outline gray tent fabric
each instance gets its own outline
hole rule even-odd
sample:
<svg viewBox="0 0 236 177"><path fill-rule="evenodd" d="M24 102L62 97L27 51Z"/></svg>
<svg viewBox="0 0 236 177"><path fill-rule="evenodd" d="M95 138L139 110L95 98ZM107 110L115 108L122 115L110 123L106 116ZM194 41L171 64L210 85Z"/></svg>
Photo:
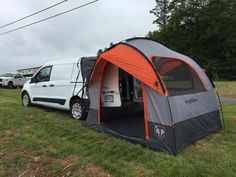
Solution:
<svg viewBox="0 0 236 177"><path fill-rule="evenodd" d="M160 56L164 57L177 58L192 66L200 76L201 78L204 82L208 90L212 90L213 88L210 81L204 72L201 68L194 60L189 57L174 51L155 41L149 39L143 38L139 38L135 39L134 37L134 39L123 41L133 46L144 53L148 59L152 60L151 59L152 56Z"/></svg>
<svg viewBox="0 0 236 177"><path fill-rule="evenodd" d="M216 99L214 96L215 95L211 92L200 92L202 93L190 94L178 96L169 97L169 101L173 116L174 122L175 123L183 121L189 119L193 117L196 117L207 113L210 112L218 111L218 107Z"/></svg>
<svg viewBox="0 0 236 177"><path fill-rule="evenodd" d="M168 101L166 96L162 96L151 88L146 85L145 84L146 99L147 103L147 107L148 121L161 124L162 125L166 125L170 126L172 122L170 112L168 105Z"/></svg>
<svg viewBox="0 0 236 177"><path fill-rule="evenodd" d="M143 94L143 110L135 109L135 104L131 102L131 106L127 109L134 109L132 114L129 113L133 111L123 111L128 108L108 108L102 109L100 108L101 90L103 75L101 68L105 68L106 62L102 57L99 62L98 59L93 70L97 73L91 75L88 89L90 101L90 107L86 123L87 126L98 130L107 133L130 140L130 141L144 145L154 149L170 153L171 154L175 154L187 146L193 143L207 135L222 128L218 105L213 88L209 79L199 65L191 58L171 50L158 42L145 38L133 38L121 42L113 46L109 49L110 51L115 50L116 46L124 43L130 45L143 55L143 60L150 63L155 70L155 66L152 60L152 57L163 57L169 59L177 59L182 61L192 68L198 75L192 75L193 79L192 80L197 91L195 92L191 90L175 90L175 94L168 94L164 95L160 93L144 83L142 88ZM157 78L160 82L165 84L161 78ZM121 58L121 62L125 62L125 58ZM119 53L116 51L115 55L118 57ZM202 89L202 85L203 83L206 89ZM103 116L108 115L109 120ZM103 112L108 110L109 114ZM158 72L156 69L155 71L158 76ZM198 82L200 78L202 83ZM119 111L119 114L115 114Z"/></svg>
<svg viewBox="0 0 236 177"><path fill-rule="evenodd" d="M98 104L99 106L98 102L99 90L99 86L100 82L98 81L91 87L90 88L88 94L89 94L90 106L88 114L86 123L91 126L95 125L95 128L97 124L98 126L98 118L97 120L98 114Z"/></svg>

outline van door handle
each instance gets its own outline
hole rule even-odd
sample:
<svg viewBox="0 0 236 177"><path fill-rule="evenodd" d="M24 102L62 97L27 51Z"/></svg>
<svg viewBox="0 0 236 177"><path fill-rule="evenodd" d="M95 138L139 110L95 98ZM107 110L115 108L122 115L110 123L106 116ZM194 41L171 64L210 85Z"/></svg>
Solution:
<svg viewBox="0 0 236 177"><path fill-rule="evenodd" d="M52 85L51 83L50 87L54 87L53 83Z"/></svg>
<svg viewBox="0 0 236 177"><path fill-rule="evenodd" d="M43 85L43 87L48 87L45 85Z"/></svg>

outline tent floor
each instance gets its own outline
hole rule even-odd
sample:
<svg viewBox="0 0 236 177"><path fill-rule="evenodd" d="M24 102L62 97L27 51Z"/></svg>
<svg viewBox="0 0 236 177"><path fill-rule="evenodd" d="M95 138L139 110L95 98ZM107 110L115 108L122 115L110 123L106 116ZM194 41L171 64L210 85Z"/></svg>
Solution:
<svg viewBox="0 0 236 177"><path fill-rule="evenodd" d="M143 111L136 113L131 115L118 118L113 118L102 120L102 121L108 128L117 133L121 135L124 135L130 137L141 138L145 138L145 131L144 118L143 114L144 115Z"/></svg>

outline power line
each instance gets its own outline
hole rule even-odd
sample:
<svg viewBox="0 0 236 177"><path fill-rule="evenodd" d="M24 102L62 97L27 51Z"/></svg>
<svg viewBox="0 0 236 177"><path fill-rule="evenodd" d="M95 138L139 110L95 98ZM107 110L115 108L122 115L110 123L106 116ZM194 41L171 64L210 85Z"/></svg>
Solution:
<svg viewBox="0 0 236 177"><path fill-rule="evenodd" d="M46 8L31 14L21 18L17 20L11 22L4 25L0 26L0 29L16 23L23 20L38 14L52 8L68 1L69 0L64 0L62 1L57 3L50 6Z"/></svg>
<svg viewBox="0 0 236 177"><path fill-rule="evenodd" d="M78 9L89 5L94 3L100 0L93 0L95 1L91 1L87 3L76 7L60 13L54 15L40 20L38 21L36 21L32 23L16 28L12 30L7 31L2 33L0 33L0 36L3 35L19 30L25 28L39 23L45 21L56 17L67 13Z"/></svg>

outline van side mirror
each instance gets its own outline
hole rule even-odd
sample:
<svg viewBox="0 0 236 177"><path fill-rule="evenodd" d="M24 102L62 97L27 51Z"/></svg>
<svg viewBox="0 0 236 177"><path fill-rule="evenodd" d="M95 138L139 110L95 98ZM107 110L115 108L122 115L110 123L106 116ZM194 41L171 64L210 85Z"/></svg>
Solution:
<svg viewBox="0 0 236 177"><path fill-rule="evenodd" d="M37 82L36 77L32 77L30 83L36 83Z"/></svg>

